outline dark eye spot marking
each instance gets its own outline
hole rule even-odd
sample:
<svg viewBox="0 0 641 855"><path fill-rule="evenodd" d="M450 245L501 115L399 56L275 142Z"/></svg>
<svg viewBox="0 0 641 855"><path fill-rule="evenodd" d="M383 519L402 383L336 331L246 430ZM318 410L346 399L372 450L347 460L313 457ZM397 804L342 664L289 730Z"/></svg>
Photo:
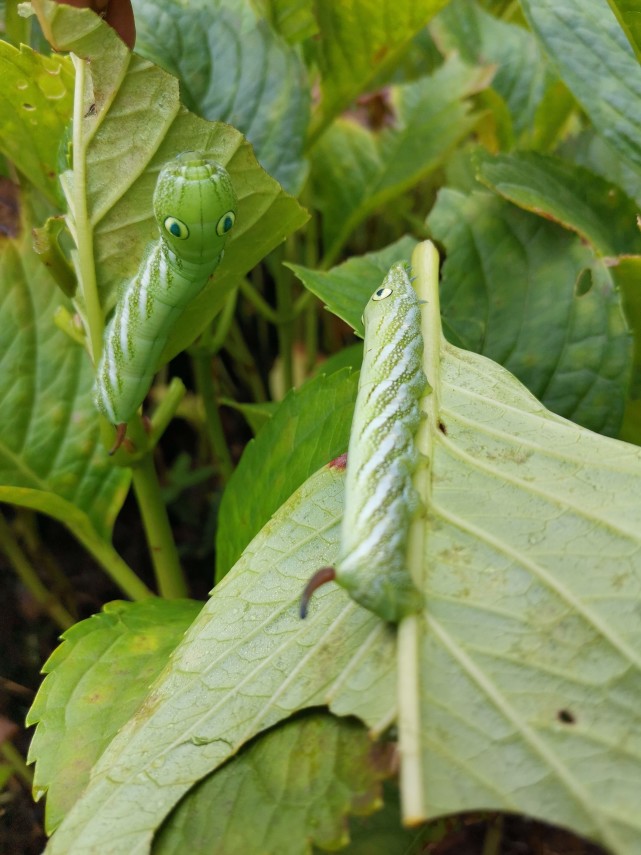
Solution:
<svg viewBox="0 0 641 855"><path fill-rule="evenodd" d="M235 213L232 211L228 211L220 218L218 222L216 227L216 231L219 236L222 236L231 230L235 222Z"/></svg>
<svg viewBox="0 0 641 855"><path fill-rule="evenodd" d="M379 301L385 299L390 296L394 291L390 288L384 287L377 290L373 295L371 299L374 301Z"/></svg>
<svg viewBox="0 0 641 855"><path fill-rule="evenodd" d="M177 238L185 241L189 236L189 230L186 224L174 217L170 216L164 220L164 226L168 233Z"/></svg>

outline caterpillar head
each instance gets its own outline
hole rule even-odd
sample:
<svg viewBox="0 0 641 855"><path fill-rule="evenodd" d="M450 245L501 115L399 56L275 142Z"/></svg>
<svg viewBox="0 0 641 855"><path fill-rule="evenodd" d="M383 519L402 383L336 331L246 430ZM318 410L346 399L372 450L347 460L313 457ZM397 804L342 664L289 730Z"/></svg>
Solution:
<svg viewBox="0 0 641 855"><path fill-rule="evenodd" d="M365 308L362 319L366 330L370 328L377 328L381 325L384 326L391 314L405 313L410 307L419 307L419 301L410 279L407 266L401 262L392 267L381 285L372 295Z"/></svg>
<svg viewBox="0 0 641 855"><path fill-rule="evenodd" d="M237 198L228 173L221 165L210 159L202 152L190 151L182 153L163 167L159 175L154 194L154 211L162 237L178 258L192 264L214 264L221 254L235 221L237 208Z"/></svg>

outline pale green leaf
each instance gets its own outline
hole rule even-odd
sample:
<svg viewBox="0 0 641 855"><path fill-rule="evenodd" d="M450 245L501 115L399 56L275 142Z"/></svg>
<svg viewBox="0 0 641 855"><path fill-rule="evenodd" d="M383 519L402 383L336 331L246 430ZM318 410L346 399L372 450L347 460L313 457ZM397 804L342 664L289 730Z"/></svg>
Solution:
<svg viewBox="0 0 641 855"><path fill-rule="evenodd" d="M216 549L217 559L216 578L221 579L239 558L244 548L283 503L310 474L346 451L353 407L356 394L358 376L347 369L327 376L322 374L306 383L298 390L291 390L267 423L248 445L224 492L219 511Z"/></svg>
<svg viewBox="0 0 641 855"><path fill-rule="evenodd" d="M637 206L621 189L580 166L553 156L544 156L531 151L479 157L478 177L485 184L520 207L543 215L575 231L594 246L598 253L606 255L635 254L641 252L641 235L637 223Z"/></svg>
<svg viewBox="0 0 641 855"><path fill-rule="evenodd" d="M224 850L225 855L246 855L250 853L277 853L281 855L311 855L312 843L326 850L342 849L349 841L346 817L348 813L369 814L381 807L380 781L387 770L382 750L376 751L362 726L353 721L317 713L288 723L264 735L230 763L193 789L172 814L153 843L153 855L181 855L186 851L202 853Z"/></svg>
<svg viewBox="0 0 641 855"><path fill-rule="evenodd" d="M588 115L597 130L637 171L641 171L641 68L627 39L609 6L602 0L522 0L522 6L533 29L558 68L564 82Z"/></svg>
<svg viewBox="0 0 641 855"><path fill-rule="evenodd" d="M98 762L88 787L54 837L48 851L66 855L149 851L156 828L192 786L228 760L252 737L302 709L326 703L336 715L357 715L377 732L393 719L397 700L404 816L414 822L464 810L507 810L566 826L622 855L636 855L641 842L638 794L641 784L641 720L637 700L641 684L641 532L640 527L641 449L592 433L547 411L512 375L489 359L449 346L441 336L437 278L425 278L418 256L418 295L427 300L425 365L433 392L423 401L427 414L421 433L431 448L417 479L426 510L416 524L424 533L423 546L408 553L426 600L422 614L404 620L397 633L357 605L335 584L317 592L305 623L296 616L301 587L314 569L335 559L342 502L342 470L328 466L308 480L263 529L196 619L137 715L119 733Z"/></svg>
<svg viewBox="0 0 641 855"><path fill-rule="evenodd" d="M207 122L188 112L179 102L177 81L166 72L129 52L113 30L87 9L78 9L44 0L33 2L58 49L71 50L90 61L83 70L87 77L81 129L77 131L81 148L74 152L75 170L61 176L69 203L68 223L77 243L84 244L91 239L83 220L85 207L93 233L93 246L99 292L106 311L113 306L124 282L136 272L145 247L158 236L151 201L158 169L180 151L197 149L208 151L229 170L239 201L237 222L222 264L200 295L190 303L172 331L164 356L165 360L191 343L221 308L235 282L306 219L306 214L257 163L249 143L230 125Z"/></svg>
<svg viewBox="0 0 641 855"><path fill-rule="evenodd" d="M0 78L3 84L0 99L2 122L0 129L0 152L7 156L24 175L53 202L61 206L62 196L58 182L59 162L59 148L66 128L71 118L73 91L73 70L68 58L55 55L45 57L22 44L19 50L6 42L0 41Z"/></svg>
<svg viewBox="0 0 641 855"><path fill-rule="evenodd" d="M638 494L641 449L595 435L549 413L506 371L490 361L446 345L439 335L437 277L418 293L428 300L426 365L434 393L427 403L431 425L431 468L424 486L431 502L424 537L423 585L427 605L423 614L402 624L399 635L399 661L403 676L421 675L418 703L408 692L406 710L401 687L400 712L405 817L416 819L448 812L454 799L462 811L481 804L534 815L571 828L622 855L632 855L641 845L641 826L635 795L641 781L641 717L634 699L641 685L641 628L637 617L641 601L641 537Z"/></svg>
<svg viewBox="0 0 641 855"><path fill-rule="evenodd" d="M318 48L318 63L321 73L322 98L320 111L315 120L314 136L360 94L367 91L376 77L386 68L393 68L398 62L411 39L445 4L448 0L315 0L314 5L316 18L319 27Z"/></svg>
<svg viewBox="0 0 641 855"><path fill-rule="evenodd" d="M135 0L137 38L136 52L158 64L180 79L181 97L186 107L207 119L228 122L243 133L251 143L262 166L290 192L299 193L307 168L302 154L309 120L309 88L306 71L297 51L286 43L255 13L249 0L192 0L187 7L181 0L166 0L161 4L151 0Z"/></svg>
<svg viewBox="0 0 641 855"><path fill-rule="evenodd" d="M411 187L439 166L454 147L467 136L477 121L477 116L471 112L470 95L487 84L488 76L485 70L465 65L454 57L432 75L412 83L390 87L390 99L394 112L393 124L375 133L351 118L342 118L334 123L313 151L313 172L316 203L323 216L324 251L327 259L334 259L353 230L367 216Z"/></svg>
<svg viewBox="0 0 641 855"><path fill-rule="evenodd" d="M0 395L3 416L0 422L0 500L43 511L65 523L83 543L98 548L103 540L109 540L114 520L125 498L130 478L129 473L110 466L100 441L91 392L93 378L90 364L84 349L54 325L52 316L59 305L66 302L44 266L31 248L31 226L28 212L23 209L20 235L14 239L0 238L0 295L3 321L0 325ZM27 198L23 196L18 204L27 204Z"/></svg>
<svg viewBox="0 0 641 855"><path fill-rule="evenodd" d="M467 196L447 189L441 191L427 222L434 235L447 248L442 287L443 313L466 348L485 354L509 369L552 410L597 431L617 435L620 426L631 368L631 342L608 264L577 236L543 218L531 214L487 193L477 192Z"/></svg>
<svg viewBox="0 0 641 855"><path fill-rule="evenodd" d="M138 603L113 602L104 607L103 612L76 624L62 635L63 641L42 668L46 675L27 717L27 725L38 725L29 750L29 762L35 762L34 792L37 798L46 793L46 826L49 833L55 830L88 783L91 768L118 730L134 713L147 693L148 687L165 665L169 655L200 610L202 602L149 599Z"/></svg>

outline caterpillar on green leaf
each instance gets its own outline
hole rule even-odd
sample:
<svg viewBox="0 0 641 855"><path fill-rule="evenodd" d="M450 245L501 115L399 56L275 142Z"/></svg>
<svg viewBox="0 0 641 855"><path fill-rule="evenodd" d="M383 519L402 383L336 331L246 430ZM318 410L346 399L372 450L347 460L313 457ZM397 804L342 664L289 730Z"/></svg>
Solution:
<svg viewBox="0 0 641 855"><path fill-rule="evenodd" d="M159 238L145 253L137 273L127 284L105 331L102 356L97 371L95 387L95 405L117 428L116 443L109 453L114 453L124 439L128 423L144 400L171 330L187 304L197 296L222 258L225 245L236 218L237 200L229 174L223 167L200 152L190 151L181 154L163 167L159 174L153 197L154 214L159 228Z"/></svg>
<svg viewBox="0 0 641 855"><path fill-rule="evenodd" d="M410 524L420 504L412 482L419 458L415 438L422 416L419 403L429 388L423 369L423 344L420 304L404 264L396 264L370 299L364 311L365 336L363 361L348 448L344 506L338 559L335 567L323 567L314 574L304 589L300 606L301 618L306 616L310 597L319 586L333 580L346 589L354 600L387 621L398 622L405 616L420 609L422 600L410 577L406 564L407 544Z"/></svg>

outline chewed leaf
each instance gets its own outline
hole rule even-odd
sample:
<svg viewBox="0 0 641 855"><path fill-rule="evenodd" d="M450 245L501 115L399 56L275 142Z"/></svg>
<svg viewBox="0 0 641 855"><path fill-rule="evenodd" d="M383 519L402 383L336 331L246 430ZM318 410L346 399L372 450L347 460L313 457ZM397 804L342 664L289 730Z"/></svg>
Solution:
<svg viewBox="0 0 641 855"><path fill-rule="evenodd" d="M0 135L0 151L12 160L18 169L53 202L61 204L62 196L58 182L58 167L59 145L65 129L71 118L73 94L73 69L68 58L54 55L47 57L37 53L24 44L18 50L5 41L0 41L0 78L2 82L5 107Z"/></svg>

